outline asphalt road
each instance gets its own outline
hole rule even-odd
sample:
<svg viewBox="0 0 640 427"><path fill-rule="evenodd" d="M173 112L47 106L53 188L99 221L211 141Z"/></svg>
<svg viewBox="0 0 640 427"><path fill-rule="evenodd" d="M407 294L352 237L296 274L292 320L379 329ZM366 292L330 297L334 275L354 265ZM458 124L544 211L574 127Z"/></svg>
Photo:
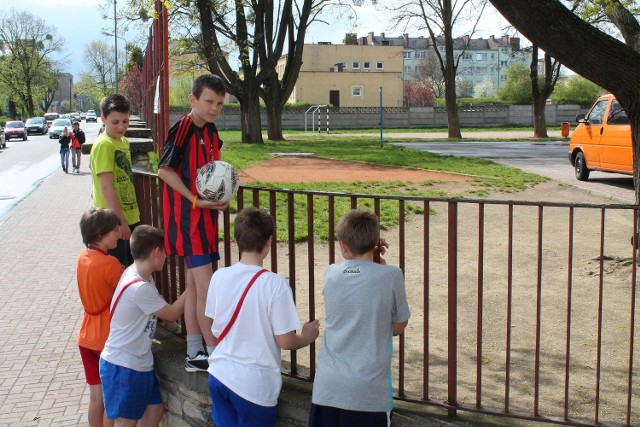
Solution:
<svg viewBox="0 0 640 427"><path fill-rule="evenodd" d="M58 139L49 139L48 135L31 135L25 141L14 139L7 141L7 147L0 149L0 222L2 222L7 212L34 189L52 173L61 167L59 153ZM101 123L88 123L82 122L81 127L85 132L88 142L96 138ZM88 161L88 156L84 156L82 162Z"/></svg>
<svg viewBox="0 0 640 427"><path fill-rule="evenodd" d="M524 171L548 177L557 181L578 187L596 195L609 199L613 202L626 204L634 203L635 197L632 177L620 174L592 171L588 181L579 181L575 178L574 171L568 160L568 143L563 141L535 142L440 142L396 143L392 144L416 150L427 151L441 155L447 155L459 157L478 157L509 166L518 168Z"/></svg>

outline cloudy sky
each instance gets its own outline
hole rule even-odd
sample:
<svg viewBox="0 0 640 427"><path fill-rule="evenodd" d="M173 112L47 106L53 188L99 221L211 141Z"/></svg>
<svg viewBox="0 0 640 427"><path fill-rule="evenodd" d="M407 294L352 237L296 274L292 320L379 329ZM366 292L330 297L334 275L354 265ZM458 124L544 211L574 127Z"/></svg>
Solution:
<svg viewBox="0 0 640 427"><path fill-rule="evenodd" d="M102 39L112 44L114 40L113 36L104 36L102 31L113 33L113 8L98 10L97 0L21 0L15 3L14 9L24 10L43 19L57 30L57 35L64 37L66 50L62 57L66 70L74 75L75 82L86 68L83 59L85 46L93 40ZM365 36L371 31L377 34L385 32L387 36L398 36L405 32L415 35L410 29L393 29L385 17L385 13L377 11L368 1L361 7L357 8L358 19L355 25L335 16L323 16L330 26L319 22L313 23L307 35L307 43L328 42L341 43L346 32L354 32L361 36ZM493 11L489 11L482 20L475 34L480 37L499 36L507 23L502 17ZM118 35L124 38L119 40L119 59L124 56L124 40L131 42L145 40L146 34L130 31L126 33L119 30ZM6 5L0 13L8 13ZM126 0L120 0L117 5L124 4Z"/></svg>

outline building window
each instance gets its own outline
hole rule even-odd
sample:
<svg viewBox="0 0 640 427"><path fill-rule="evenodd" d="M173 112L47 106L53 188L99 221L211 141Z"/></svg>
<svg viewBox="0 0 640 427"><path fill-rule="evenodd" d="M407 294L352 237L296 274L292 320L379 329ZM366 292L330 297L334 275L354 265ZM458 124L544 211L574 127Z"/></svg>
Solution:
<svg viewBox="0 0 640 427"><path fill-rule="evenodd" d="M503 66L507 66L507 61L505 60L501 61L500 60L500 65Z"/></svg>
<svg viewBox="0 0 640 427"><path fill-rule="evenodd" d="M352 96L355 97L361 97L363 92L363 87L361 86L352 86L351 91L352 89Z"/></svg>
<svg viewBox="0 0 640 427"><path fill-rule="evenodd" d="M366 61L363 64L363 69L368 70L372 67L370 67L370 62Z"/></svg>
<svg viewBox="0 0 640 427"><path fill-rule="evenodd" d="M486 61L487 59L487 54L485 53L477 53L476 56L476 60L479 61Z"/></svg>
<svg viewBox="0 0 640 427"><path fill-rule="evenodd" d="M495 58L495 53L491 53L491 60L494 60Z"/></svg>
<svg viewBox="0 0 640 427"><path fill-rule="evenodd" d="M410 51L405 51L404 54L404 59L411 59L412 55L412 52Z"/></svg>
<svg viewBox="0 0 640 427"><path fill-rule="evenodd" d="M470 53L464 53L463 56L463 60L468 61L468 60L472 60L472 54Z"/></svg>
<svg viewBox="0 0 640 427"><path fill-rule="evenodd" d="M340 64L340 68L343 70L347 70L348 68L348 66L347 61L341 61Z"/></svg>
<svg viewBox="0 0 640 427"><path fill-rule="evenodd" d="M411 72L412 71L412 67L410 66L405 66L404 69L404 74L408 76Z"/></svg>
<svg viewBox="0 0 640 427"><path fill-rule="evenodd" d="M383 70L384 68L384 63L382 62L376 62L376 69L379 70Z"/></svg>
<svg viewBox="0 0 640 427"><path fill-rule="evenodd" d="M352 68L353 70L357 70L360 69L360 65L359 61L353 61L352 64Z"/></svg>
<svg viewBox="0 0 640 427"><path fill-rule="evenodd" d="M501 81L505 81L507 79L506 75L500 75L500 79Z"/></svg>

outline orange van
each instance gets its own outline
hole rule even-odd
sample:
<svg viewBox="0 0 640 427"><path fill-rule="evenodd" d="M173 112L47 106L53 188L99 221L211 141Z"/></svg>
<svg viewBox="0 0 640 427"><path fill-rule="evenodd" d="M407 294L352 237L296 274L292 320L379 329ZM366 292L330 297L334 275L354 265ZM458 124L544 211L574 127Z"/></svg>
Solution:
<svg viewBox="0 0 640 427"><path fill-rule="evenodd" d="M571 135L570 142L569 161L574 167L576 179L583 181L587 180L591 171L596 170L633 175L632 141L630 124L627 115L613 95L609 94L598 98L586 116L582 114L576 115L576 120L579 124Z"/></svg>

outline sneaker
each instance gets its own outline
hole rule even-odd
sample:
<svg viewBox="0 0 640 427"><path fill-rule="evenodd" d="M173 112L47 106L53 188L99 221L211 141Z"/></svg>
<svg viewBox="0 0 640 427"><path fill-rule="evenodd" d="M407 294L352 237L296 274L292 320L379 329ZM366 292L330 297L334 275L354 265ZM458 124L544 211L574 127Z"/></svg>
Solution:
<svg viewBox="0 0 640 427"><path fill-rule="evenodd" d="M187 355L185 359L184 365L187 372L207 372L209 366L208 361L208 356L205 352L201 351L193 358L191 358Z"/></svg>

